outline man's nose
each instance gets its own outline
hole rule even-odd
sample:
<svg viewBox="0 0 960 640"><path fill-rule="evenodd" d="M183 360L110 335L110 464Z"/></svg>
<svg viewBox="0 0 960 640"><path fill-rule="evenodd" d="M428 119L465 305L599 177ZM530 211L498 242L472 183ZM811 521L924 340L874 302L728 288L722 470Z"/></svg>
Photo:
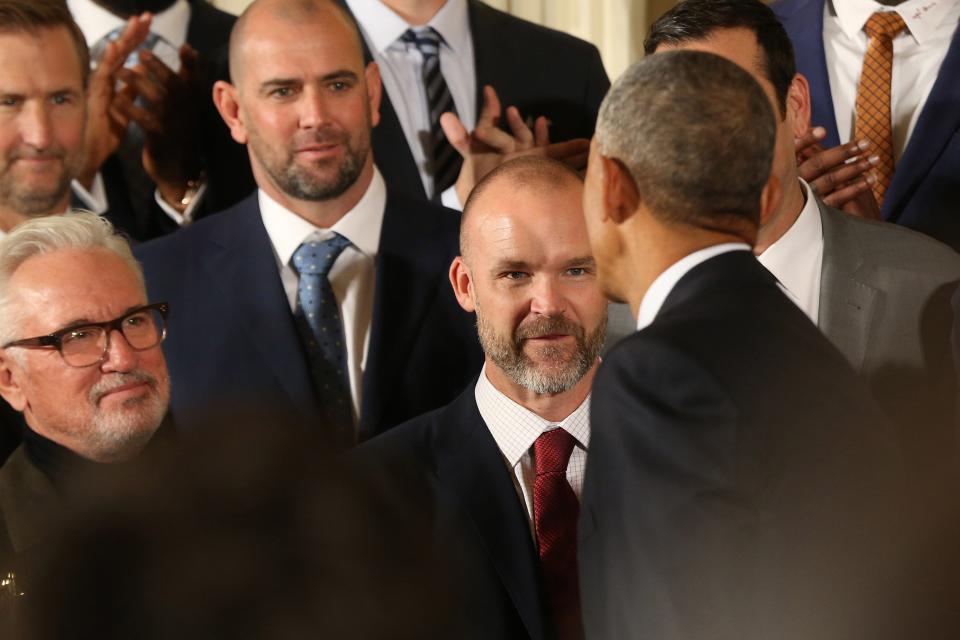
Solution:
<svg viewBox="0 0 960 640"><path fill-rule="evenodd" d="M21 137L24 143L36 149L48 149L52 143L52 124L49 111L43 103L32 101L25 104L20 116L20 123Z"/></svg>
<svg viewBox="0 0 960 640"><path fill-rule="evenodd" d="M566 307L566 301L562 291L562 286L555 278L544 277L534 281L532 292L531 307L531 312L544 316L551 317L555 317L563 314Z"/></svg>
<svg viewBox="0 0 960 640"><path fill-rule="evenodd" d="M138 352L132 348L127 340L121 331L115 329L107 335L108 344L105 359L101 365L102 371L110 371L125 372L133 370L138 366L139 360Z"/></svg>

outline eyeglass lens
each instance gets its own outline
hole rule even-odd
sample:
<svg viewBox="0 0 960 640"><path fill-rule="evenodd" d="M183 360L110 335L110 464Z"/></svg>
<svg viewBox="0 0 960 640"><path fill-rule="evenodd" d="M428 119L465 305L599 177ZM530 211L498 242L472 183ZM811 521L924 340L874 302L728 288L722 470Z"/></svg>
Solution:
<svg viewBox="0 0 960 640"><path fill-rule="evenodd" d="M65 361L72 366L88 366L100 361L107 348L107 332L103 327L93 325L73 328L61 337L61 353ZM162 315L155 309L140 311L124 317L120 324L121 332L133 350L144 350L156 346L163 338L164 321Z"/></svg>

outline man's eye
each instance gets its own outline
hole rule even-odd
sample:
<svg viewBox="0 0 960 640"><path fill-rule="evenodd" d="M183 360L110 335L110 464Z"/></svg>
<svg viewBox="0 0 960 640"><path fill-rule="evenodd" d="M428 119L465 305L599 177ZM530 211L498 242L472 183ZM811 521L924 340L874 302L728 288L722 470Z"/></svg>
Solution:
<svg viewBox="0 0 960 640"><path fill-rule="evenodd" d="M124 324L131 327L139 327L143 325L149 321L145 314L139 314L127 317L124 321Z"/></svg>
<svg viewBox="0 0 960 640"><path fill-rule="evenodd" d="M330 83L329 88L336 92L344 91L349 88L349 84L343 81L337 81Z"/></svg>
<svg viewBox="0 0 960 640"><path fill-rule="evenodd" d="M18 106L21 102L21 98L14 96L4 96L0 98L0 106L9 107Z"/></svg>
<svg viewBox="0 0 960 640"><path fill-rule="evenodd" d="M58 105L62 105L71 104L73 101L72 97L68 94L58 94L53 96L51 100L53 104Z"/></svg>
<svg viewBox="0 0 960 640"><path fill-rule="evenodd" d="M526 277L528 275L524 272L518 271L510 271L512 272L507 272L503 274L504 277L511 280L520 280Z"/></svg>
<svg viewBox="0 0 960 640"><path fill-rule="evenodd" d="M270 96L277 98L285 98L289 97L293 95L293 89L290 87L279 87L274 89L270 92Z"/></svg>
<svg viewBox="0 0 960 640"><path fill-rule="evenodd" d="M573 267L566 270L569 276L579 277L589 275L590 271L587 267Z"/></svg>

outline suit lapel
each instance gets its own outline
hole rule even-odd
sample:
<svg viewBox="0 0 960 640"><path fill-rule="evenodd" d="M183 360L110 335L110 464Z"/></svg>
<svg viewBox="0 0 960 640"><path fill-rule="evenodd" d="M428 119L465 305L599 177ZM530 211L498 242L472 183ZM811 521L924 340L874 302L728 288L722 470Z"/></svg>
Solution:
<svg viewBox="0 0 960 640"><path fill-rule="evenodd" d="M824 241L824 247L818 320L820 328L828 338L844 355L856 371L861 371L866 357L871 323L874 313L877 290L863 280L864 260L862 250L854 237L847 232L844 214L830 209L818 201L820 207Z"/></svg>
<svg viewBox="0 0 960 640"><path fill-rule="evenodd" d="M495 567L532 639L544 638L542 599L538 564L528 520L502 456L479 413L472 384L446 411L443 422L437 434L437 476L440 483L451 491L471 520L491 561Z"/></svg>
<svg viewBox="0 0 960 640"><path fill-rule="evenodd" d="M938 77L918 119L917 124L897 165L894 178L885 196L882 210L885 220L896 221L917 185L929 174L931 167L960 129L960 50L960 27L955 32L949 49L939 72Z"/></svg>
<svg viewBox="0 0 960 640"><path fill-rule="evenodd" d="M420 332L421 320L431 305L449 265L445 263L445 255L433 245L438 235L423 227L415 210L389 190L377 256L373 312L366 367L364 372L361 417L361 441L374 435L374 426L379 424L383 408L379 400L388 393L382 392L394 383L393 378L405 371L404 363Z"/></svg>
<svg viewBox="0 0 960 640"><path fill-rule="evenodd" d="M823 20L825 0L802 0L793 3L790 8L783 8L780 3L774 7L790 37L794 47L797 64L797 70L805 76L809 82L812 101L812 126L823 126L828 134L822 144L827 148L840 145L837 123L830 86L823 41Z"/></svg>
<svg viewBox="0 0 960 640"><path fill-rule="evenodd" d="M316 415L314 391L303 347L278 272L277 261L261 219L256 192L233 210L220 214L231 218L220 225L212 238L209 259L203 261L208 276L220 291L225 302L224 311L235 318L247 335L246 344L235 347L255 350L303 415L309 417Z"/></svg>

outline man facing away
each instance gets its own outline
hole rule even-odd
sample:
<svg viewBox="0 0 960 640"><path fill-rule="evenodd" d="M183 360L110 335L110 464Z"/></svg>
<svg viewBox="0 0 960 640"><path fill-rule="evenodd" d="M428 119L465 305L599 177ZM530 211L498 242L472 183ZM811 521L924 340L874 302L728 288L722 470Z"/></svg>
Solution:
<svg viewBox="0 0 960 640"><path fill-rule="evenodd" d="M809 133L812 103L806 77L796 72L790 40L771 9L758 0L685 0L663 15L651 28L644 48L650 53L679 49L702 50L726 57L748 71L765 90L775 108L777 132L773 169L783 187L782 203L761 219L755 253L868 384L875 399L899 428L903 451L922 514L941 491L955 492L948 479L956 465L958 450L953 415L957 397L957 377L949 357L949 338L953 315L948 300L960 281L960 256L943 244L897 226L860 220L825 205L807 182L799 178L793 140Z"/></svg>
<svg viewBox="0 0 960 640"><path fill-rule="evenodd" d="M628 301L637 316L639 331L612 349L597 372L591 405L592 438L582 503L579 555L585 629L589 638L876 638L889 630L888 618L907 602L887 599L899 578L900 467L893 430L850 367L751 254L761 219L780 200L777 176L770 176L777 127L769 98L744 70L723 58L702 52L669 52L649 57L631 67L617 82L603 103L588 170L584 207L602 289L614 300Z"/></svg>
<svg viewBox="0 0 960 640"><path fill-rule="evenodd" d="M164 346L174 379L173 413L187 415L238 404L264 405L324 425L331 437L346 446L451 400L467 384L480 360L470 316L460 311L444 277L456 250L458 220L456 212L398 195L386 187L370 152L370 132L379 120L380 82L376 63L364 64L360 37L346 11L331 1L259 0L248 7L233 29L230 52L232 83L218 82L214 98L235 139L247 146L259 190L232 209L138 248L152 295L163 297L180 310L172 319L172 339ZM192 328L177 337L179 326Z"/></svg>
<svg viewBox="0 0 960 640"><path fill-rule="evenodd" d="M448 637L503 638L581 638L576 564L575 529L590 434L589 418L590 391L605 333L607 304L599 289L581 210L582 182L576 173L558 161L532 157L508 161L481 181L467 202L461 228L461 254L452 264L449 277L461 306L477 313L477 329L486 358L478 379L449 405L410 421L362 447L357 454L370 473L390 486L402 486L410 498L427 496L432 512L410 514L414 524L427 518L437 540L439 563L446 568L461 608L457 613L457 630Z"/></svg>

